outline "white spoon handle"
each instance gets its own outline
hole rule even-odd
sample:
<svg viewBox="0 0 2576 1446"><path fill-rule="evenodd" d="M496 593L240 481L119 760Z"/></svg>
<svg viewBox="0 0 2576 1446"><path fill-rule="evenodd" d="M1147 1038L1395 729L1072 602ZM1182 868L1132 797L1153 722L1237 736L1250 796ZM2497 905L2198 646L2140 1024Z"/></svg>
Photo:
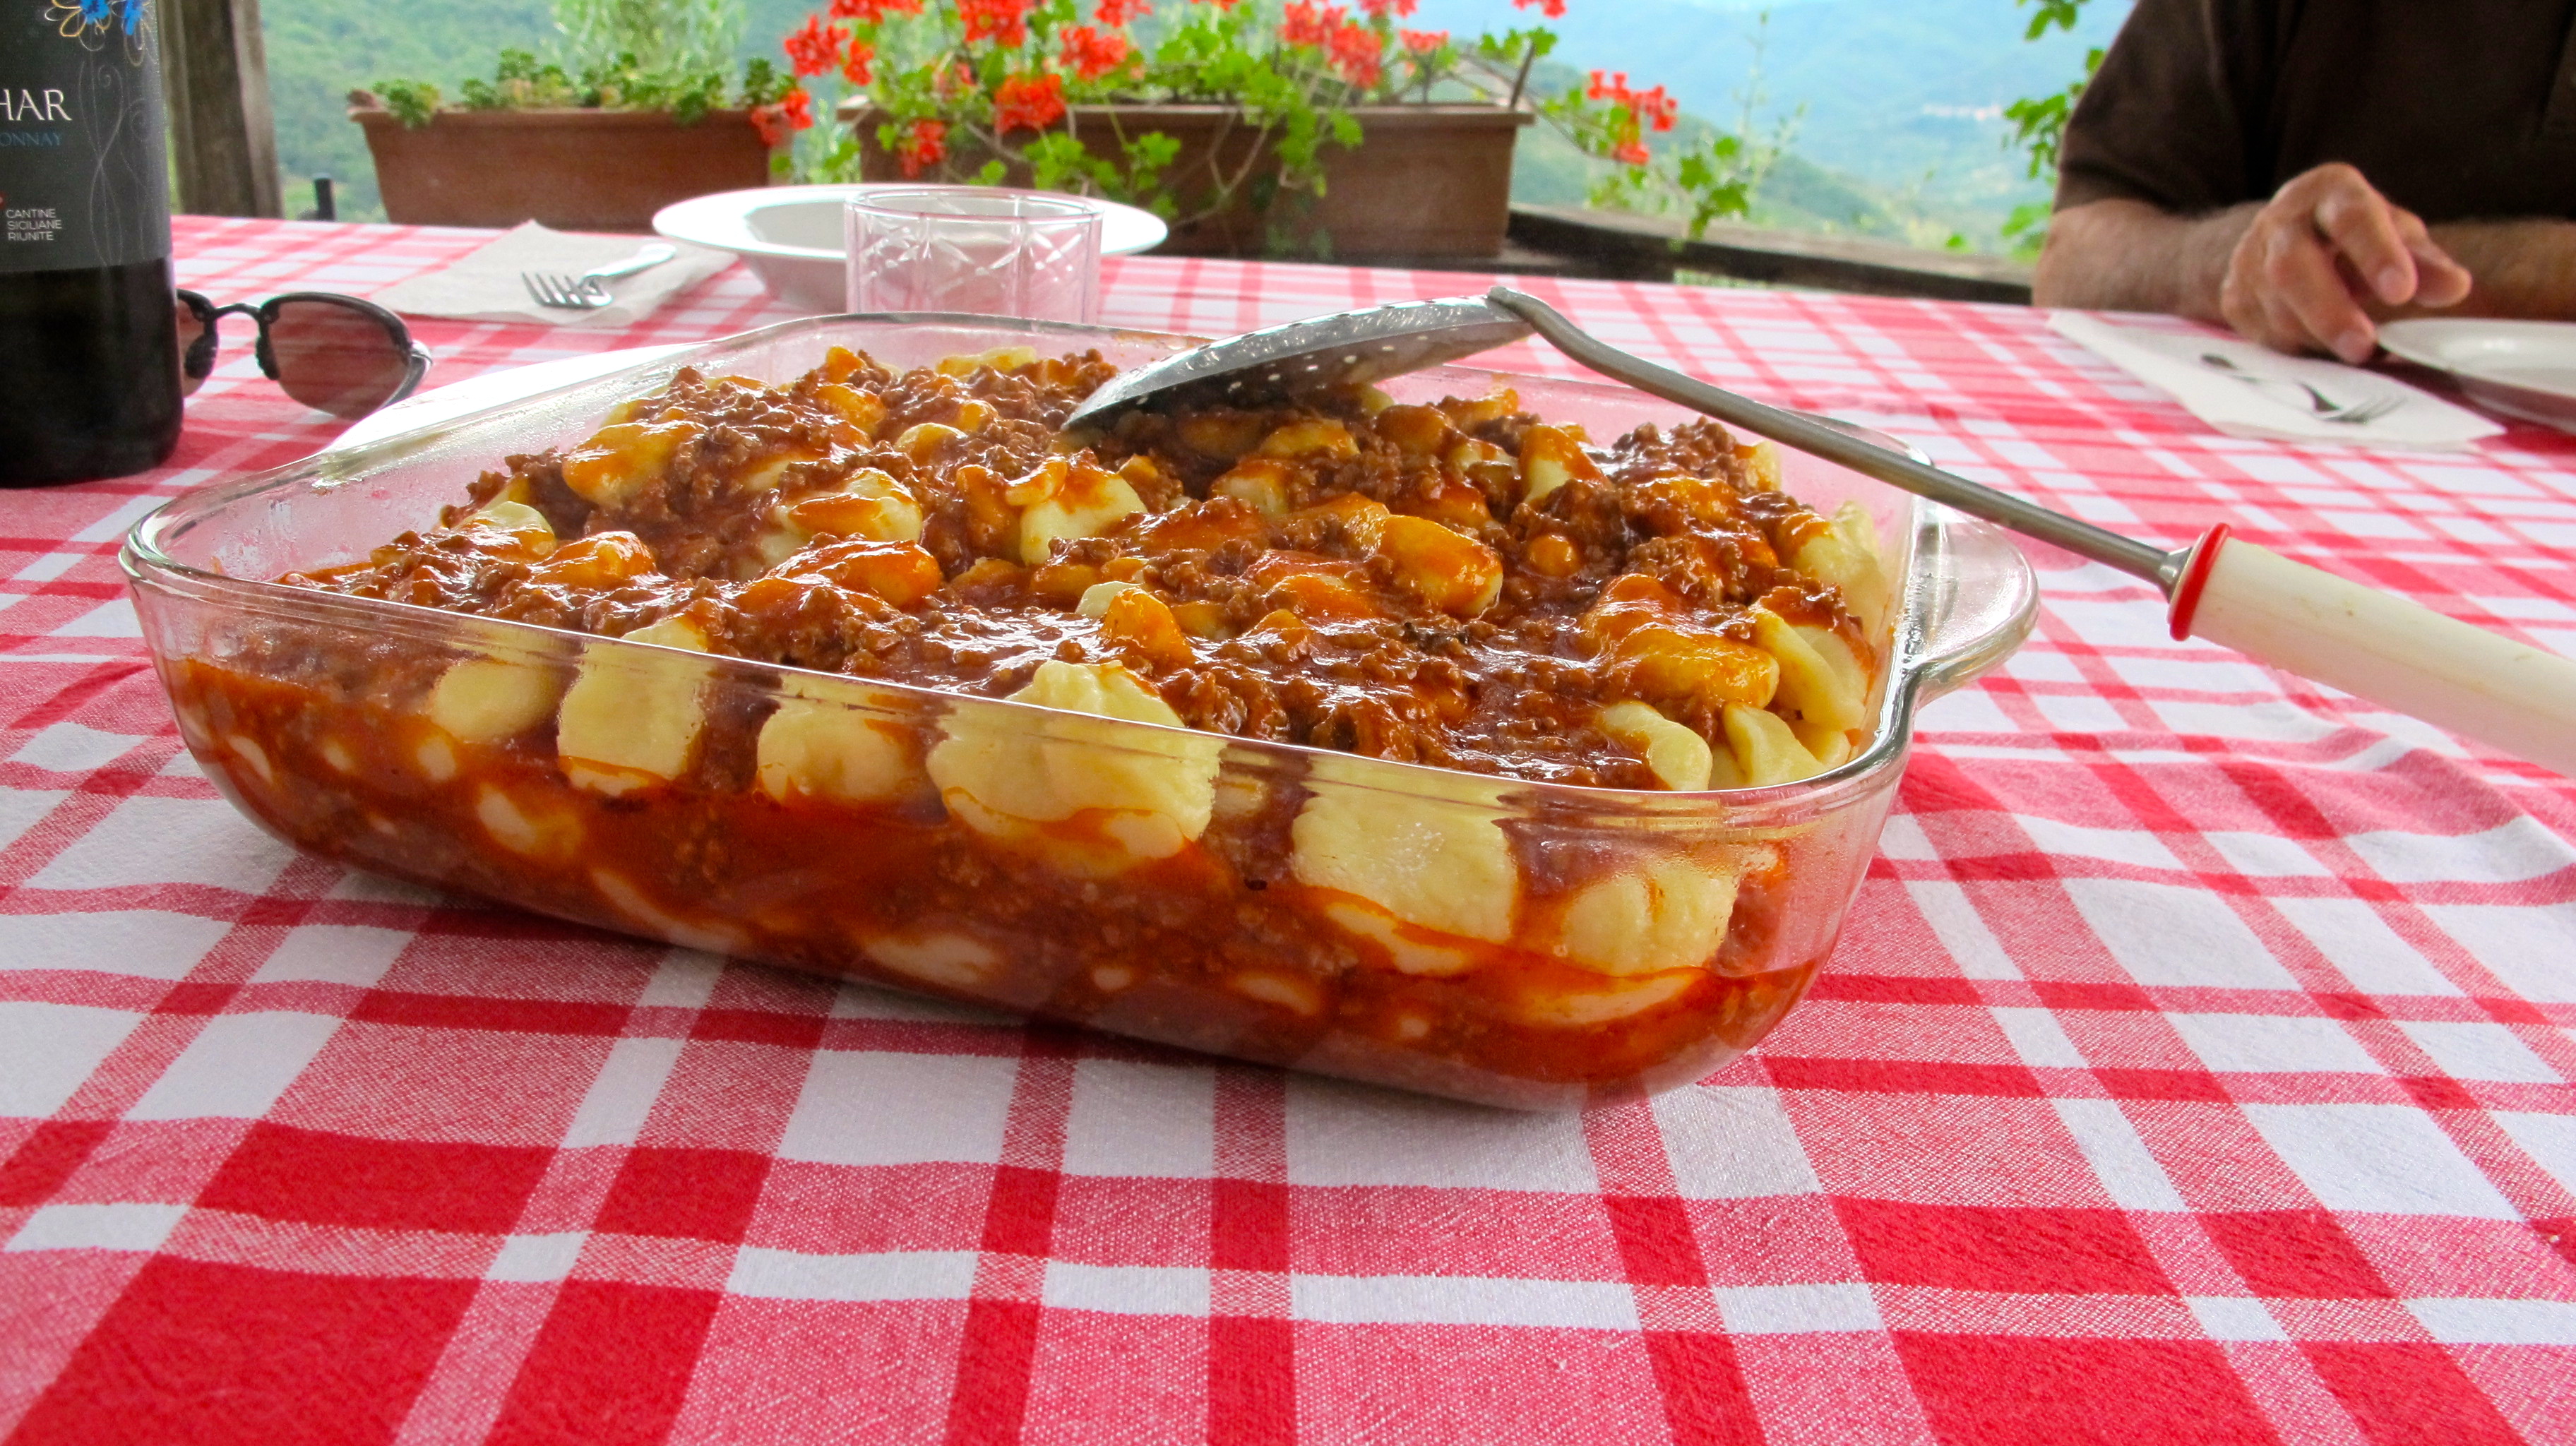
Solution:
<svg viewBox="0 0 2576 1446"><path fill-rule="evenodd" d="M2449 729L2570 777L2576 777L2576 660L2526 645L2220 533L2203 542L2189 576L2175 589L2172 615L2176 637L2199 635L2264 662Z"/></svg>
<svg viewBox="0 0 2576 1446"><path fill-rule="evenodd" d="M645 270L674 258L678 252L670 245L657 243L643 247L633 255L623 260L598 267L584 274L583 280L600 280L613 279Z"/></svg>

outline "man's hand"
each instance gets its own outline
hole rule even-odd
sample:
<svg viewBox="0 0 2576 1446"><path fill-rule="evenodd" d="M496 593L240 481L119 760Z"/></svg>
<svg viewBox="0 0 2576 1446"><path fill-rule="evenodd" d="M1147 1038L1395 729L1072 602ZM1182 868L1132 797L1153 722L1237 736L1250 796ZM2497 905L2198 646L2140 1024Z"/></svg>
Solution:
<svg viewBox="0 0 2576 1446"><path fill-rule="evenodd" d="M2376 328L2366 307L2447 307L2461 302L2471 290L2471 274L2433 241L2421 219L2384 199L2352 166L2334 162L2305 172L2285 184L2253 216L2230 254L2217 299L2220 313L2240 334L2282 351L2326 350L2355 365L2368 360L2376 348Z"/></svg>

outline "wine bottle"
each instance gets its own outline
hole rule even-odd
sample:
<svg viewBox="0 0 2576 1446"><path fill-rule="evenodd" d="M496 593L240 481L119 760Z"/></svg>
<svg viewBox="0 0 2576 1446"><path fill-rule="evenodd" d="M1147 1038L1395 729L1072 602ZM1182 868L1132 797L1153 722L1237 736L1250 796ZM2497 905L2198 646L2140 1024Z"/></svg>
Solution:
<svg viewBox="0 0 2576 1446"><path fill-rule="evenodd" d="M165 148L155 18L149 0L0 0L0 486L28 486L123 475L159 465L176 445L181 416Z"/></svg>

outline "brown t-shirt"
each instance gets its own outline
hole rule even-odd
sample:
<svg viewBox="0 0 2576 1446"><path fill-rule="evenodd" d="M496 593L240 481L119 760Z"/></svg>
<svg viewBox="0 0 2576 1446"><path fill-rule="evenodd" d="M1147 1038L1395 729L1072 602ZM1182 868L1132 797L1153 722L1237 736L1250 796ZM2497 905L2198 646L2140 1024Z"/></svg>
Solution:
<svg viewBox="0 0 2576 1446"><path fill-rule="evenodd" d="M2576 216L2576 0L2139 0L2066 127L2056 205L2062 208L2108 198L2132 198L2188 215L2267 198L2285 181L2321 163L2350 162L2394 202L2433 222L2471 218Z"/></svg>

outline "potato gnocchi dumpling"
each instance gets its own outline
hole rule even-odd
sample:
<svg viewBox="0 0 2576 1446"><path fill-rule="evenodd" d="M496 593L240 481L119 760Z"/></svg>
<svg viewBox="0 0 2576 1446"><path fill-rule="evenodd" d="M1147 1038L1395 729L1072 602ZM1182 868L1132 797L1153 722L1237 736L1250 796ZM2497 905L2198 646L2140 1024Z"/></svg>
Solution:
<svg viewBox="0 0 2576 1446"><path fill-rule="evenodd" d="M951 714L927 759L927 771L953 815L980 833L1030 848L1082 875L1104 875L1170 856L1205 832L1211 817L1222 739L1181 733L1142 735L1130 730L1058 719L1039 732L1001 710L969 708ZM1050 662L1008 699L1099 718L1182 727L1177 714L1123 665Z"/></svg>
<svg viewBox="0 0 2576 1446"><path fill-rule="evenodd" d="M1031 566L1046 562L1059 542L1105 535L1119 524L1147 510L1127 478L1081 459L1052 458L1010 485L1004 500L1019 508L1018 547L1020 561Z"/></svg>
<svg viewBox="0 0 2576 1446"><path fill-rule="evenodd" d="M1556 927L1554 951L1577 965L1606 974L1630 975L1703 965L1715 956L1726 935L1739 884L1733 869L1679 853L1647 855L1580 888L1566 904Z"/></svg>
<svg viewBox="0 0 2576 1446"><path fill-rule="evenodd" d="M1366 908L1343 907L1335 919L1394 951L1409 932L1403 928L1496 943L1511 937L1519 889L1518 868L1503 827L1503 788L1468 778L1411 777L1389 788L1385 775L1359 760L1317 755L1307 782L1310 793L1292 828L1294 875L1303 884L1347 896ZM1437 949L1436 937L1413 941Z"/></svg>
<svg viewBox="0 0 2576 1446"><path fill-rule="evenodd" d="M557 718L556 742L565 777L576 786L613 797L677 778L688 769L706 721L699 694L709 675L708 665L678 654L709 652L709 638L696 621L675 615L626 634L626 641L679 652L648 651L595 643L586 651L576 678L563 695Z"/></svg>
<svg viewBox="0 0 2576 1446"><path fill-rule="evenodd" d="M920 790L924 777L908 730L896 720L907 707L906 699L852 682L790 673L780 678L781 701L760 728L754 773L761 792L784 803L813 798L866 805L901 801Z"/></svg>
<svg viewBox="0 0 2576 1446"><path fill-rule="evenodd" d="M1608 737L1644 757L1662 788L1679 792L1696 792L1709 788L1715 763L1714 752L1708 740L1696 731L1669 718L1651 705L1631 700L1613 705L1599 713L1595 724Z"/></svg>
<svg viewBox="0 0 2576 1446"><path fill-rule="evenodd" d="M1793 551L1790 562L1798 569L1835 588L1867 637L1880 637L1891 611L1893 587L1882 560L1883 554L1873 522L1857 502L1844 502L1833 515L1829 528L1815 533Z"/></svg>
<svg viewBox="0 0 2576 1446"><path fill-rule="evenodd" d="M1756 640L1778 663L1777 710L1791 719L1829 732L1866 728L1869 675L1847 642L1830 629L1788 622L1765 606L1751 609Z"/></svg>
<svg viewBox="0 0 2576 1446"><path fill-rule="evenodd" d="M447 668L432 689L426 708L429 719L455 738L468 743L491 743L528 731L542 724L554 709L562 684L550 669L529 661L489 657L465 659Z"/></svg>

